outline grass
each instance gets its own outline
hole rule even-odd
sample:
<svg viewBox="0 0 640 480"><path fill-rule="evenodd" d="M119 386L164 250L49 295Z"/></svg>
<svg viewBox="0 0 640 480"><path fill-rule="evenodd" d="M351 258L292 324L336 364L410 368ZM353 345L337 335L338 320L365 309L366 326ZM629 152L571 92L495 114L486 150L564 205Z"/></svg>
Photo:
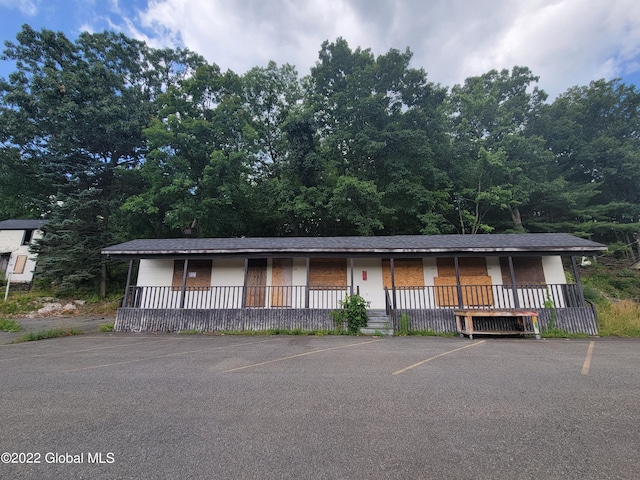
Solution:
<svg viewBox="0 0 640 480"><path fill-rule="evenodd" d="M112 332L114 327L114 323L107 323L105 324L100 324L98 328L99 332Z"/></svg>
<svg viewBox="0 0 640 480"><path fill-rule="evenodd" d="M600 336L640 337L640 304L630 300L622 300L618 301L601 302L597 306L598 315L599 321L599 330Z"/></svg>
<svg viewBox="0 0 640 480"><path fill-rule="evenodd" d="M12 343L20 343L55 338L68 336L79 335L84 333L82 330L74 328L56 328L38 332L31 332L24 335L13 341Z"/></svg>
<svg viewBox="0 0 640 480"><path fill-rule="evenodd" d="M22 330L22 326L19 323L12 319L4 319L0 318L0 331L13 333L14 332L18 332Z"/></svg>
<svg viewBox="0 0 640 480"><path fill-rule="evenodd" d="M33 292L20 292L10 294L6 302L0 302L0 314L11 315L26 313L36 310L42 306L42 298L47 295L39 291L39 293Z"/></svg>

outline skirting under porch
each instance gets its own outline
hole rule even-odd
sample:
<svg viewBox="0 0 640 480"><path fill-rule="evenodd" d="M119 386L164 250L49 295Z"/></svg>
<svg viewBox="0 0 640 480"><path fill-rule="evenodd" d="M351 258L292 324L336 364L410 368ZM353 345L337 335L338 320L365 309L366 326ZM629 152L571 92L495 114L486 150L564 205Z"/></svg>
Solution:
<svg viewBox="0 0 640 480"><path fill-rule="evenodd" d="M118 310L114 330L124 332L166 332L197 331L206 332L241 331L294 330L299 329L305 331L323 330L328 331L335 328L328 309L150 309L144 309L123 307ZM390 316L390 323L396 332L408 325L409 331L431 331L439 333L457 332L457 328L453 309L418 309L414 310L394 310ZM538 309L539 314L538 319L542 333L549 328L552 318L555 328L574 334L598 335L596 313L592 307L573 307L550 309ZM513 322L501 322L500 318L487 318L484 322L492 322L486 328L505 330ZM401 319L404 312L405 320Z"/></svg>

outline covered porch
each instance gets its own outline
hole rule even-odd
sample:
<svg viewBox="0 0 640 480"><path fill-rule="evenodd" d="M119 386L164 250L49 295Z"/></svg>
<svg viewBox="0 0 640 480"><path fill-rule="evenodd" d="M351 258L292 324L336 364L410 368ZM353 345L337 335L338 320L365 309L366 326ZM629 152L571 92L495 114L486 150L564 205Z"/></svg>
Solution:
<svg viewBox="0 0 640 480"><path fill-rule="evenodd" d="M328 315L348 296L360 294L379 318L382 313L395 330L403 324L413 331L456 332L455 309L474 309L492 311L519 309L538 310L541 327L553 326L574 333L598 334L595 311L584 299L575 255L599 251L607 247L582 239L556 234L526 235L483 235L465 239L467 245L434 248L432 241L454 236L422 237L342 237L330 239L261 239L270 242L294 243L285 249L264 244L257 252L252 239L201 239L213 246L230 242L237 248L222 251L212 248L208 252L183 249L179 259L176 251L143 251L138 247L130 249L111 247L102 251L115 258L129 258L129 274L116 325L116 330L139 331L159 331L195 330L210 331L289 329L332 330L334 326ZM480 246L489 240L516 243L507 248ZM555 245L554 249L530 246L543 239L551 243L563 241L565 246ZM134 268L138 269L137 282L133 283ZM162 274L161 265L172 272ZM375 245L357 248L363 242ZM334 248L337 241L343 248Z"/></svg>

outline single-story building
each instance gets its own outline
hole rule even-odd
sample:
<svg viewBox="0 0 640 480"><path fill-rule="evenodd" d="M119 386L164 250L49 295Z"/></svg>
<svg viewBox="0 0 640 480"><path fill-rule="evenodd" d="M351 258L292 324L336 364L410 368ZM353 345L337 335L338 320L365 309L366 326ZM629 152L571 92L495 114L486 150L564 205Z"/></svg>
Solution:
<svg viewBox="0 0 640 480"><path fill-rule="evenodd" d="M537 309L542 327L550 324L574 332L597 334L595 310L584 300L576 257L595 255L607 249L605 245L566 234L544 233L537 234L329 237L140 239L104 248L101 252L113 259L129 260L129 271L125 293L114 328L121 331L252 330L279 328L334 329L329 312L338 308L345 297L357 293L369 302L370 311L383 312L390 324L397 329L401 318L410 320L411 330L456 331L455 309L483 309L490 312L512 309ZM137 279L132 278L137 266Z"/></svg>
<svg viewBox="0 0 640 480"><path fill-rule="evenodd" d="M25 220L14 219L8 220L0 221L0 272L2 272L3 277L13 283L27 283L32 282L37 259L37 255L31 253L29 249L32 243L37 239L42 237L42 233L41 228L48 222L45 220Z"/></svg>

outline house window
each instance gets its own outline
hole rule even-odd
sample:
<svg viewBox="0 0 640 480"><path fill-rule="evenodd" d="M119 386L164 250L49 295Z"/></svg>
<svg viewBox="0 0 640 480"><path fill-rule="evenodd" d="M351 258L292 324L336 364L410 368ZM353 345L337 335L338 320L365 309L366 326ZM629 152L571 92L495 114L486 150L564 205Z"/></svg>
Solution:
<svg viewBox="0 0 640 480"><path fill-rule="evenodd" d="M24 273L27 257L26 255L18 255L16 259L16 260L13 271L14 274L20 274Z"/></svg>
<svg viewBox="0 0 640 480"><path fill-rule="evenodd" d="M423 262L420 257L415 259L394 259L394 282L396 287L405 287L424 286L424 275ZM382 261L384 287L391 288L391 271L390 260L384 258Z"/></svg>
<svg viewBox="0 0 640 480"><path fill-rule="evenodd" d="M488 274L486 259L482 257L459 257L458 262L462 301L464 306L492 306L494 302L491 278ZM437 301L440 306L458 306L459 301L458 296L457 282L454 258L437 258L438 276L434 278L434 284L436 288Z"/></svg>
<svg viewBox="0 0 640 480"><path fill-rule="evenodd" d="M512 258L516 282L517 285L541 285L545 284L545 279L542 261L542 257L514 257ZM508 258L500 258L500 262L503 282L504 285L511 285L511 276L509 266Z"/></svg>
<svg viewBox="0 0 640 480"><path fill-rule="evenodd" d="M26 245L30 244L33 238L33 230L25 230L22 245Z"/></svg>
<svg viewBox="0 0 640 480"><path fill-rule="evenodd" d="M187 268L186 286L187 288L198 287L209 287L211 283L212 260L189 260ZM184 260L175 260L174 265L172 281L172 287L175 289L180 289L182 285L184 265Z"/></svg>
<svg viewBox="0 0 640 480"><path fill-rule="evenodd" d="M321 289L324 287L347 287L347 263L346 259L334 259L312 258L309 264L309 288Z"/></svg>
<svg viewBox="0 0 640 480"><path fill-rule="evenodd" d="M3 253L1 254L0 255L0 272L4 273L5 272L6 272L8 267L11 254L12 253Z"/></svg>

